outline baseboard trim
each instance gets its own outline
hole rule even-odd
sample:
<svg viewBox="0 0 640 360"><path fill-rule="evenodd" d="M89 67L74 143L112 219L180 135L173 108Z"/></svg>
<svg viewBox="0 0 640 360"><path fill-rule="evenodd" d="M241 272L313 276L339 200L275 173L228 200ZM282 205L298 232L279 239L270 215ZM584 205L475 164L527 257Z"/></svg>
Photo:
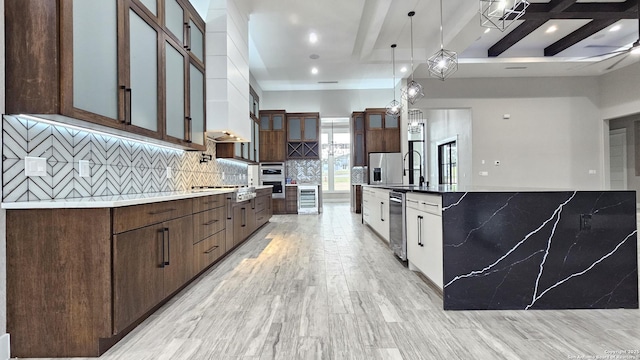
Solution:
<svg viewBox="0 0 640 360"><path fill-rule="evenodd" d="M0 360L9 360L10 358L10 336L7 332L6 334L0 336Z"/></svg>

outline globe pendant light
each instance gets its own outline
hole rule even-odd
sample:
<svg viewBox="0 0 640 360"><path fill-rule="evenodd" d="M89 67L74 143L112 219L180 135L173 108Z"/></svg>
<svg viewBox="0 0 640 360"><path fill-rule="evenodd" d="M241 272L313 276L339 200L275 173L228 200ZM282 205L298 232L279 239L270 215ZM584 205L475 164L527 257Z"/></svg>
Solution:
<svg viewBox="0 0 640 360"><path fill-rule="evenodd" d="M401 90L402 94L402 98L406 100L413 105L416 101L424 96L423 89L421 85L413 79L413 32L412 19L416 12L412 11L408 13L411 21L411 78L406 87Z"/></svg>
<svg viewBox="0 0 640 360"><path fill-rule="evenodd" d="M427 59L428 69L431 76L438 78L443 81L458 69L458 61L456 52L444 49L443 32L443 14L442 0L440 0L440 25L441 45L441 49L429 58Z"/></svg>
<svg viewBox="0 0 640 360"><path fill-rule="evenodd" d="M386 107L386 114L395 118L396 118L400 115L402 107L401 103L396 100L395 95L395 87L396 83L395 76L395 52L396 44L391 44L392 52L392 56L393 78L392 89L394 94L394 98Z"/></svg>
<svg viewBox="0 0 640 360"><path fill-rule="evenodd" d="M481 26L491 28L495 28L503 31L524 15L527 8L530 4L528 0L480 0L480 12Z"/></svg>

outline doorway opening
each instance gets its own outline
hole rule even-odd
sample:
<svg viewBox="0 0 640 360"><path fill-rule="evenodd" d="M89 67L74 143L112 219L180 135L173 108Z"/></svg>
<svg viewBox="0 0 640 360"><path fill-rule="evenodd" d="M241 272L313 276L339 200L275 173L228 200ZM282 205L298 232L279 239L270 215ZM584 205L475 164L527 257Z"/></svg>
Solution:
<svg viewBox="0 0 640 360"><path fill-rule="evenodd" d="M351 177L350 158L351 138L349 126L350 118L321 118L321 135L322 187L323 193L350 193L350 188Z"/></svg>
<svg viewBox="0 0 640 360"><path fill-rule="evenodd" d="M612 130L609 133L610 157L610 186L612 190L627 190L627 140L626 142L627 132L625 127L620 129Z"/></svg>
<svg viewBox="0 0 640 360"><path fill-rule="evenodd" d="M438 145L438 158L439 180L439 184L449 185L453 184L457 184L458 175L457 166L457 141L451 141L449 142Z"/></svg>

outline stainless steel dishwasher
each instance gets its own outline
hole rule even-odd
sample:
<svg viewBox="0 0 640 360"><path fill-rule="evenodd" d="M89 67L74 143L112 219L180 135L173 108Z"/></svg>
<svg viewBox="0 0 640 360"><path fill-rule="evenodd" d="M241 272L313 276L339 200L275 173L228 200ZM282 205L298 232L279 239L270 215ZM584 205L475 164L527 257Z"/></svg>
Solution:
<svg viewBox="0 0 640 360"><path fill-rule="evenodd" d="M407 260L406 228L405 215L405 193L401 192L391 191L389 194L389 214L388 218L389 222L389 231L390 246L396 255L403 261Z"/></svg>

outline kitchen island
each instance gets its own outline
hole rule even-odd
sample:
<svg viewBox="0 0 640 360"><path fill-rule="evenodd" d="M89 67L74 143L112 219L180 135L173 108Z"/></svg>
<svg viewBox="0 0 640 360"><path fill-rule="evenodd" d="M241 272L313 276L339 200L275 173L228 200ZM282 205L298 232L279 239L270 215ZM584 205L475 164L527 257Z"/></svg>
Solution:
<svg viewBox="0 0 640 360"><path fill-rule="evenodd" d="M558 191L523 189L509 189L399 186L386 188L407 192L407 248L410 267L418 269L443 291L444 310L517 309L577 309L638 308L638 273L635 191ZM418 201L418 206L425 208L423 213L413 214L409 200ZM414 219L410 216L418 216L419 236L410 230ZM415 257L417 251L421 252L419 258Z"/></svg>

